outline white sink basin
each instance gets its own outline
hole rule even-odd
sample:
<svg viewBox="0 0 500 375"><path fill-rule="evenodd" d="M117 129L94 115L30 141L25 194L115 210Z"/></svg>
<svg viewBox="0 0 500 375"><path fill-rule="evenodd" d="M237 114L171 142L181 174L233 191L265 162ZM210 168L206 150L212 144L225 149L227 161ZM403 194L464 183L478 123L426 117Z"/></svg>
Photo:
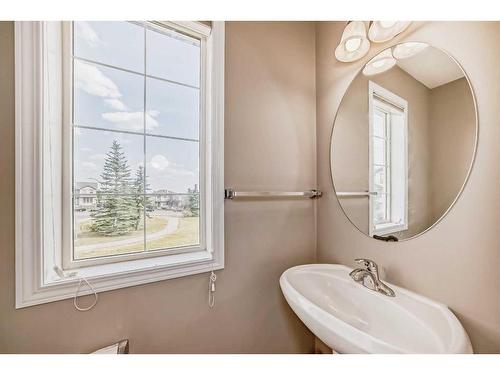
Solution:
<svg viewBox="0 0 500 375"><path fill-rule="evenodd" d="M342 265L328 264L314 264L294 267L284 272L280 279L281 288L288 303L296 314L317 337L339 353L472 353L472 348L466 332L456 317L446 306L396 286L386 283L396 292L396 297L388 297L373 291L353 281L348 274L352 269Z"/></svg>

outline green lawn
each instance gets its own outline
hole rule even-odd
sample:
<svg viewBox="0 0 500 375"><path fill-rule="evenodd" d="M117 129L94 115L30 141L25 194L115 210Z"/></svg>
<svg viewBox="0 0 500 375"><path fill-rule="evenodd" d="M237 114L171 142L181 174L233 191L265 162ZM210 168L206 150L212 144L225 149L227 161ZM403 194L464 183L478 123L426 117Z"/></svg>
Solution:
<svg viewBox="0 0 500 375"><path fill-rule="evenodd" d="M89 219L80 223L79 227L79 231L75 240L74 246L82 246L115 241L134 237L143 236L143 228L142 224L138 231L133 231L124 235L116 236L104 236L98 233L90 231L91 220ZM146 233L153 233L159 231L167 225L168 219L164 217L154 217L150 218L146 218Z"/></svg>
<svg viewBox="0 0 500 375"><path fill-rule="evenodd" d="M180 218L178 229L173 233L164 237L159 238L151 241L147 241L147 249L152 250L193 245L199 244L199 217L187 217L185 218Z"/></svg>
<svg viewBox="0 0 500 375"><path fill-rule="evenodd" d="M142 236L142 230L124 236L114 237L108 237L96 235L96 233L86 231L80 240L75 241L75 258L82 259L94 257L132 253L144 251L143 241L128 245L115 246L109 241L115 241L138 236ZM179 218L179 223L176 231L156 239L147 242L147 250L154 250L195 245L199 243L199 217L186 217L184 218ZM157 217L150 218L152 219L147 219L146 228L146 233L153 233L162 229L167 223L169 219ZM78 251L77 246L95 244L98 243L103 243L103 248L95 249L88 251Z"/></svg>

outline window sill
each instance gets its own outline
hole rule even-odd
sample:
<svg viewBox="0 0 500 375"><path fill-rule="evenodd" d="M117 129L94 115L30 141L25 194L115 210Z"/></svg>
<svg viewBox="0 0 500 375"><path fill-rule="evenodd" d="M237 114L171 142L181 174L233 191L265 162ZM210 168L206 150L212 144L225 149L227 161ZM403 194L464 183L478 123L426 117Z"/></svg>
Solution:
<svg viewBox="0 0 500 375"><path fill-rule="evenodd" d="M30 294L29 298L16 302L16 309L70 298L74 298L79 279L83 277L88 280L97 293L180 277L218 270L223 268L223 261L215 259L210 251L198 251L145 259L126 261L103 265L85 267L78 269L78 275L60 278L53 269L53 265L47 265L50 270L46 275L44 282ZM87 295L93 293L89 288L82 288L78 295Z"/></svg>
<svg viewBox="0 0 500 375"><path fill-rule="evenodd" d="M408 225L404 224L399 224L390 223L386 224L377 225L372 234L375 235L385 235L390 234L408 229Z"/></svg>

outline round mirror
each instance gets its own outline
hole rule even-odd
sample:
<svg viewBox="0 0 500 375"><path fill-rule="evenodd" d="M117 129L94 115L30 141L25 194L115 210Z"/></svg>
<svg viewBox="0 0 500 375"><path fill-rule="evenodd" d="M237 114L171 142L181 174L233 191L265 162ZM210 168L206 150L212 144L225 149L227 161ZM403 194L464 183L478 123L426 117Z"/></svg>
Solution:
<svg viewBox="0 0 500 375"><path fill-rule="evenodd" d="M373 238L386 241L399 241L414 237L429 229L445 216L459 196L469 175L475 153L477 134L477 120L474 96L465 73L453 58L443 51L424 43L408 42L384 50L368 62L353 80L343 98L335 119L331 143L331 170L335 191L344 213L359 230Z"/></svg>

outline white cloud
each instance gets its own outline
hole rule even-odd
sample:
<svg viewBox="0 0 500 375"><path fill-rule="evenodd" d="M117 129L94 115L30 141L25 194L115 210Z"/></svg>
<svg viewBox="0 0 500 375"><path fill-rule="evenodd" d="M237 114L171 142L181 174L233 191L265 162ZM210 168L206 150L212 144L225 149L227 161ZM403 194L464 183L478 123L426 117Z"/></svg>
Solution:
<svg viewBox="0 0 500 375"><path fill-rule="evenodd" d="M146 130L151 130L157 128L159 125L158 121L154 118L158 116L160 112L155 110L151 110L146 112Z"/></svg>
<svg viewBox="0 0 500 375"><path fill-rule="evenodd" d="M119 125L128 130L133 131L139 131L143 130L143 112L110 112L101 114L104 119L117 125Z"/></svg>
<svg viewBox="0 0 500 375"><path fill-rule="evenodd" d="M151 160L151 166L156 169L162 171L166 169L170 164L167 158L164 156L160 154L153 156Z"/></svg>
<svg viewBox="0 0 500 375"><path fill-rule="evenodd" d="M156 170L163 172L162 177L172 178L174 176L178 177L181 176L195 176L196 174L192 171L185 168L175 163L170 161L163 155L157 154L151 158L150 162L150 166Z"/></svg>
<svg viewBox="0 0 500 375"><path fill-rule="evenodd" d="M115 110L122 111L127 111L127 106L120 99L122 95L117 85L96 66L78 61L75 65L76 88L80 89L91 95L103 98L106 105Z"/></svg>
<svg viewBox="0 0 500 375"><path fill-rule="evenodd" d="M105 99L105 103L113 109L121 111L123 111L127 110L127 108L126 106L121 100L117 99Z"/></svg>
<svg viewBox="0 0 500 375"><path fill-rule="evenodd" d="M130 131L143 131L143 112L129 112L123 111L121 112L109 112L101 114L104 119ZM154 118L160 113L157 111L147 111L146 114L146 129L151 130L157 128L159 125L158 121Z"/></svg>
<svg viewBox="0 0 500 375"><path fill-rule="evenodd" d="M84 21L80 21L75 23L76 29L76 34L80 38L87 44L92 47L95 47L102 43L102 41L99 36L95 31L90 25L89 23Z"/></svg>
<svg viewBox="0 0 500 375"><path fill-rule="evenodd" d="M114 82L105 75L95 66L86 63L78 62L75 66L76 87L88 93L88 94L104 98L116 99L122 96L118 88Z"/></svg>

